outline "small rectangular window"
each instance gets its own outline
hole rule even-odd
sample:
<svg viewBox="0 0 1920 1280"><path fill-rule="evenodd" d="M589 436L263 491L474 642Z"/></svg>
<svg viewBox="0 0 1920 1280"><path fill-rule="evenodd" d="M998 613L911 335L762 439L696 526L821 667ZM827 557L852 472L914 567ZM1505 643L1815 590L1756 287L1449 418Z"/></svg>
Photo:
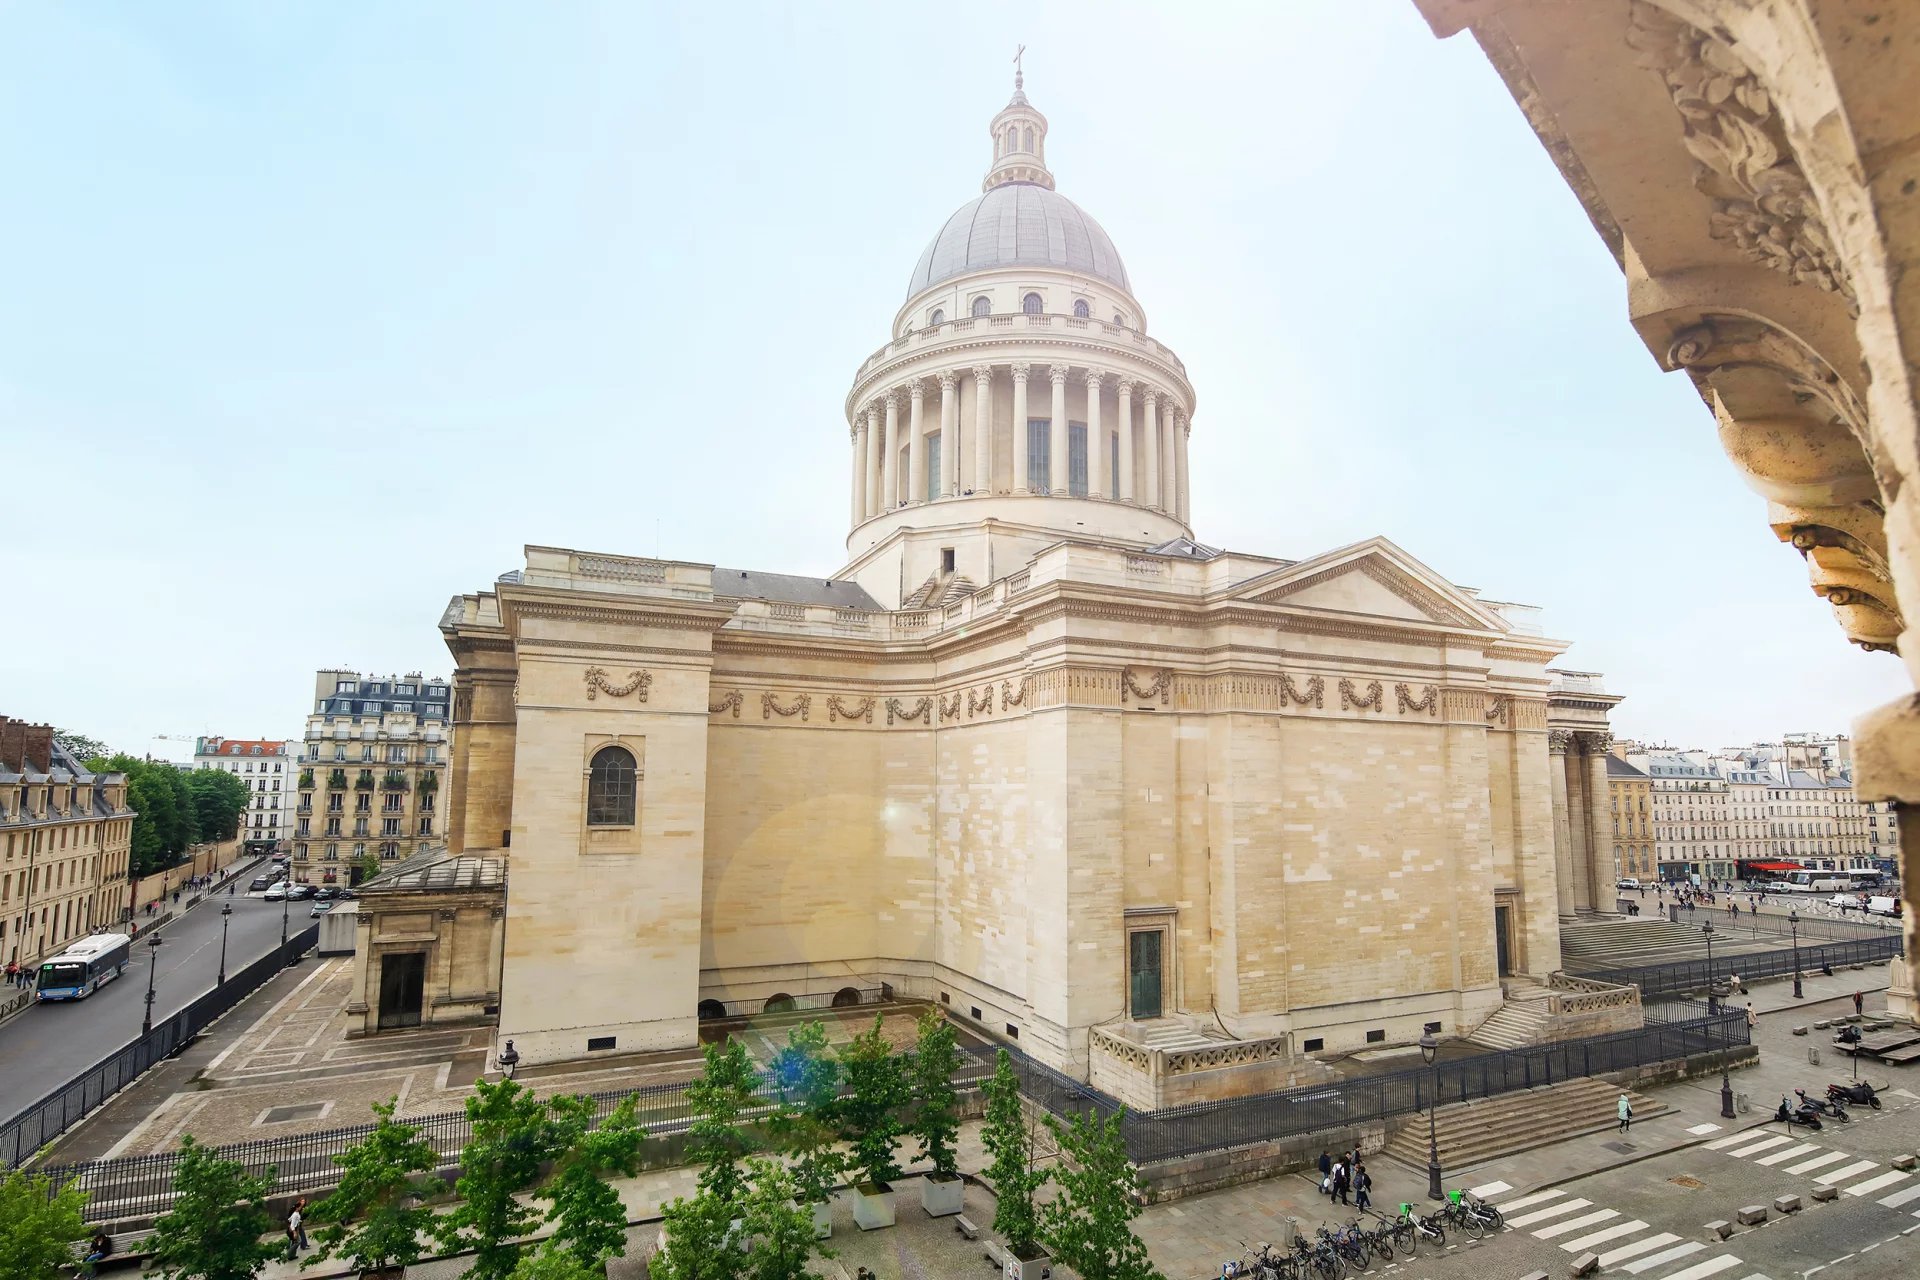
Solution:
<svg viewBox="0 0 1920 1280"><path fill-rule="evenodd" d="M1324 1047L1324 1042L1323 1038L1310 1038L1305 1041L1303 1045L1303 1051L1308 1053L1322 1051Z"/></svg>
<svg viewBox="0 0 1920 1280"><path fill-rule="evenodd" d="M611 1050L616 1047L617 1037L611 1036L604 1036L600 1037L589 1037L586 1048L588 1052Z"/></svg>
<svg viewBox="0 0 1920 1280"><path fill-rule="evenodd" d="M941 991L939 999L941 1004L946 1005L950 1005L951 1002L949 993Z"/></svg>
<svg viewBox="0 0 1920 1280"><path fill-rule="evenodd" d="M1009 1023L1005 1025L1005 1032L1009 1039L1017 1040L1019 1037L1019 1030L1017 1026Z"/></svg>
<svg viewBox="0 0 1920 1280"><path fill-rule="evenodd" d="M941 555L941 566L943 574L953 574L956 569L956 557L955 548L942 548Z"/></svg>
<svg viewBox="0 0 1920 1280"><path fill-rule="evenodd" d="M1386 1035L1384 1029L1373 1029L1366 1032L1366 1043L1380 1043L1384 1042Z"/></svg>
<svg viewBox="0 0 1920 1280"><path fill-rule="evenodd" d="M980 1020L982 1017L982 1010L978 1007L970 1007L970 1016L975 1020Z"/></svg>

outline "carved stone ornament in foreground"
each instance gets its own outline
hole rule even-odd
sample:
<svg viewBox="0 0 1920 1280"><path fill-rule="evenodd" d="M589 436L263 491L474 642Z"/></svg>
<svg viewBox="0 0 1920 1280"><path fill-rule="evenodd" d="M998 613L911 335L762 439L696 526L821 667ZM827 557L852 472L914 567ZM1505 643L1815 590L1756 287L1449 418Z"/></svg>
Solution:
<svg viewBox="0 0 1920 1280"><path fill-rule="evenodd" d="M1683 122L1683 143L1696 162L1695 187L1714 200L1707 229L1713 238L1798 282L1836 293L1853 305L1855 299L1807 180L1797 164L1768 90L1729 44L1644 0L1633 0L1627 43L1640 54L1639 64L1659 73Z"/></svg>
<svg viewBox="0 0 1920 1280"><path fill-rule="evenodd" d="M1171 669L1163 668L1156 670L1150 683L1144 686L1138 683L1131 668L1123 669L1123 682L1128 693L1134 697L1145 700L1158 700L1163 706L1168 703L1173 674Z"/></svg>
<svg viewBox="0 0 1920 1280"><path fill-rule="evenodd" d="M585 669L584 678L587 700L595 700L602 691L611 697L619 698L637 693L639 702L647 702L652 676L650 672L642 670L631 671L627 682L619 685L612 684L608 672L603 668L595 666Z"/></svg>

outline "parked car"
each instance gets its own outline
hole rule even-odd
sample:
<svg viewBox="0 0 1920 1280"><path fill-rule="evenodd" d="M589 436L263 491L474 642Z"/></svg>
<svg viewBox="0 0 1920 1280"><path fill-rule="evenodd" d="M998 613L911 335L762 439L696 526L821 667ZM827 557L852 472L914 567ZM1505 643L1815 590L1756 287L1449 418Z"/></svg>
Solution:
<svg viewBox="0 0 1920 1280"><path fill-rule="evenodd" d="M1616 888L1637 890L1641 887L1641 883L1637 878L1631 877L1623 877L1617 881Z"/></svg>
<svg viewBox="0 0 1920 1280"><path fill-rule="evenodd" d="M310 917L316 919L328 913L333 909L334 903L327 901L315 901L310 910Z"/></svg>
<svg viewBox="0 0 1920 1280"><path fill-rule="evenodd" d="M1869 913L1887 916L1897 916L1901 914L1900 907L1900 899L1890 896L1875 895L1868 898L1866 909Z"/></svg>
<svg viewBox="0 0 1920 1280"><path fill-rule="evenodd" d="M337 897L338 891L336 886L323 884L317 888L314 896L317 901L330 901Z"/></svg>
<svg viewBox="0 0 1920 1280"><path fill-rule="evenodd" d="M277 882L267 888L263 894L263 899L267 901L282 901L287 899L289 895L289 886L284 882Z"/></svg>
<svg viewBox="0 0 1920 1280"><path fill-rule="evenodd" d="M314 885L303 883L297 883L290 886L287 892L289 899L297 901L310 899L314 897L316 890Z"/></svg>
<svg viewBox="0 0 1920 1280"><path fill-rule="evenodd" d="M272 888L278 881L274 876L263 876L254 877L248 887L248 893L256 893Z"/></svg>

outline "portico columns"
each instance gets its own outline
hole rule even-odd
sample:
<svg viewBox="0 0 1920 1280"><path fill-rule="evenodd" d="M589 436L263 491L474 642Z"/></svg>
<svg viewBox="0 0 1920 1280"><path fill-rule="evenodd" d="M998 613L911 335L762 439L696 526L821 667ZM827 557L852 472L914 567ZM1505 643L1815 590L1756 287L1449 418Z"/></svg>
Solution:
<svg viewBox="0 0 1920 1280"><path fill-rule="evenodd" d="M1189 459L1188 448L1190 436L1190 422L1185 413L1178 415L1176 435L1177 488L1178 518L1184 523L1191 525L1189 482Z"/></svg>
<svg viewBox="0 0 1920 1280"><path fill-rule="evenodd" d="M1564 918L1575 915L1574 876L1569 818L1566 758L1572 735L1566 730L1550 730L1548 736L1549 761L1548 768L1553 817L1553 831L1558 913Z"/></svg>
<svg viewBox="0 0 1920 1280"><path fill-rule="evenodd" d="M992 366L973 366L976 405L973 489L975 493L986 494L992 492L992 465L991 390Z"/></svg>
<svg viewBox="0 0 1920 1280"><path fill-rule="evenodd" d="M936 491L945 497L958 496L958 476L957 371L947 370L937 374L941 390L940 421L940 482Z"/></svg>
<svg viewBox="0 0 1920 1280"><path fill-rule="evenodd" d="M1030 492L1028 465L1032 453L1029 435L1028 383L1031 366L1027 363L1015 363L1010 367L1013 383L1013 429L1011 437L1015 454L1012 469L1013 491L1022 494Z"/></svg>
<svg viewBox="0 0 1920 1280"><path fill-rule="evenodd" d="M1048 486L1051 493L1064 496L1069 492L1068 475L1068 428L1066 404L1067 365L1054 365L1049 368L1052 387Z"/></svg>
<svg viewBox="0 0 1920 1280"><path fill-rule="evenodd" d="M899 423L899 391L889 391L884 399L885 407L884 435L878 444L879 480L873 510L877 514L894 509L898 503L898 469L897 457L900 444Z"/></svg>
<svg viewBox="0 0 1920 1280"><path fill-rule="evenodd" d="M1611 832L1606 817L1608 747L1612 736L1604 733L1582 734L1582 742L1587 752L1585 778L1588 799L1589 855L1588 870L1591 904L1595 911L1611 911L1617 904L1616 884L1619 874L1613 858Z"/></svg>
<svg viewBox="0 0 1920 1280"><path fill-rule="evenodd" d="M878 514L884 509L881 500L881 462L887 443L887 435L882 434L879 417L880 401L876 400L869 406L861 438L864 467L863 516L868 517Z"/></svg>
<svg viewBox="0 0 1920 1280"><path fill-rule="evenodd" d="M905 486L906 501L913 503L925 501L928 493L923 420L925 389L924 383L917 378L910 384L909 471Z"/></svg>
<svg viewBox="0 0 1920 1280"><path fill-rule="evenodd" d="M866 495L866 474L869 445L868 415L861 415L852 434L852 474L850 486L851 510L851 522L855 525L861 523L865 516L864 503Z"/></svg>
<svg viewBox="0 0 1920 1280"><path fill-rule="evenodd" d="M1130 503L1135 500L1135 442L1132 409L1132 396L1133 380L1123 376L1116 380L1118 400L1118 470L1119 500Z"/></svg>
<svg viewBox="0 0 1920 1280"><path fill-rule="evenodd" d="M1170 515L1178 515L1178 493L1175 437L1178 431L1180 411L1169 396L1169 402L1161 424L1160 508Z"/></svg>
<svg viewBox="0 0 1920 1280"><path fill-rule="evenodd" d="M1142 505L1150 507L1161 506L1160 437L1157 410L1157 392L1150 387L1144 390L1142 430L1146 473L1140 497Z"/></svg>
<svg viewBox="0 0 1920 1280"><path fill-rule="evenodd" d="M1088 369L1085 374L1087 413L1088 495L1102 498L1109 497L1109 492L1106 433L1103 427L1100 398L1103 373L1096 369Z"/></svg>

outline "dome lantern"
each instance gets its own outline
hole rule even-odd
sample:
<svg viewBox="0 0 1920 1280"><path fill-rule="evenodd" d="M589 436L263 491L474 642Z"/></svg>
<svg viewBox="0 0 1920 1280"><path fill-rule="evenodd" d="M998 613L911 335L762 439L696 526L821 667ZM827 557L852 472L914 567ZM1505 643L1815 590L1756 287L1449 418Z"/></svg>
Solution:
<svg viewBox="0 0 1920 1280"><path fill-rule="evenodd" d="M1014 92L1008 104L992 120L989 131L993 141L993 162L983 182L983 192L1008 184L1024 183L1054 189L1054 177L1045 166L1044 152L1047 124L1045 117L1031 105L1024 93L1022 72L1016 68Z"/></svg>

